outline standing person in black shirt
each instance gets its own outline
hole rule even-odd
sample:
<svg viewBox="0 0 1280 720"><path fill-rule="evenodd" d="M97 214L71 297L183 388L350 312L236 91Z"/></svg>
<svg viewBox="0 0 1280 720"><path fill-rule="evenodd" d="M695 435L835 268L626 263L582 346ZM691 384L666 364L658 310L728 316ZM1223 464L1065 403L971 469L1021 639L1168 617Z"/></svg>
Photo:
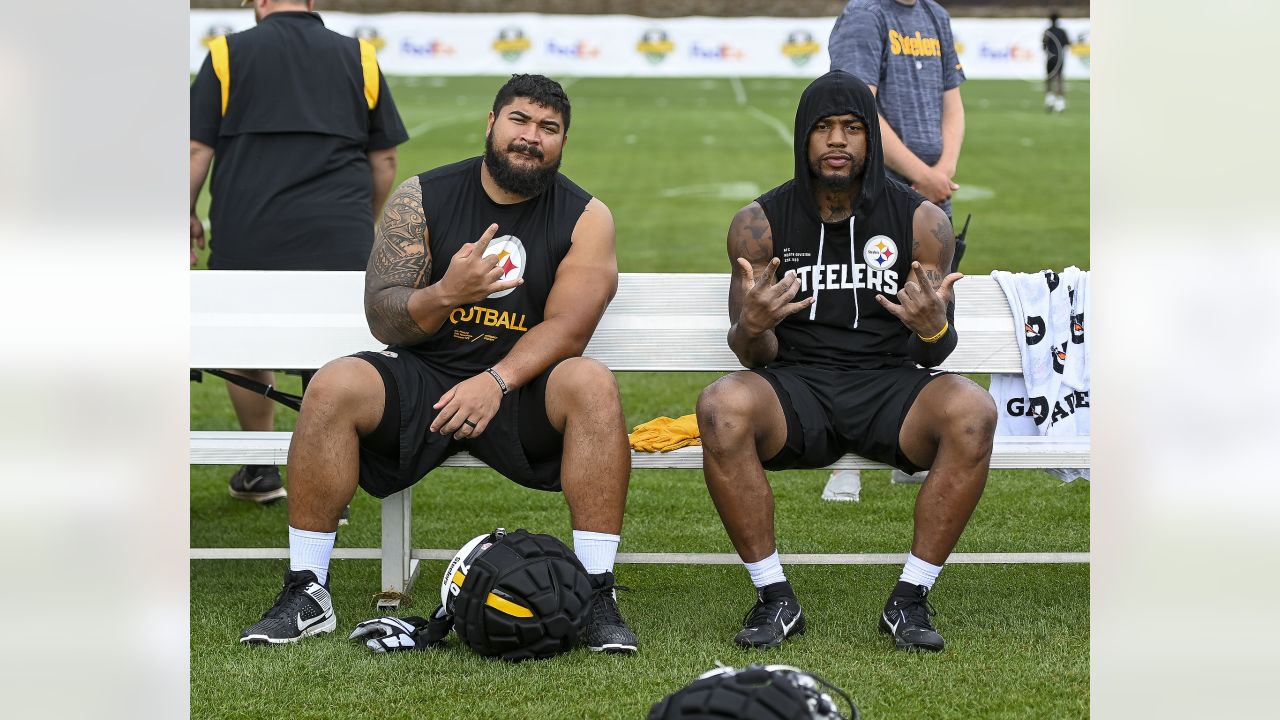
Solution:
<svg viewBox="0 0 1280 720"><path fill-rule="evenodd" d="M1060 113L1065 110L1065 100L1063 74L1063 68L1066 54L1071 43L1065 30L1058 25L1059 15L1056 11L1050 14L1050 27L1045 30L1042 37L1042 46L1046 54L1046 90L1045 105L1046 111Z"/></svg>
<svg viewBox="0 0 1280 720"><path fill-rule="evenodd" d="M372 333L391 347L335 360L319 370L306 394L290 450L290 569L276 604L240 638L250 644L282 643L335 629L336 621L328 589L328 566L340 513L359 486L380 499L414 484L453 453L466 450L508 478L529 488L563 492L571 516L575 551L589 575L595 595L584 641L594 651L632 653L638 642L617 608L612 569L621 531L630 467L630 455L618 389L611 371L597 361L581 357L618 284L612 215L605 205L558 172L570 122L570 103L559 83L539 75L515 75L499 90L489 116L484 155L424 172L401 183L385 208L367 270L365 309Z"/></svg>
<svg viewBox="0 0 1280 720"><path fill-rule="evenodd" d="M735 272L730 286L728 343L747 369L722 378L702 392L697 409L707 485L723 522L757 590L757 600L734 641L745 647L773 647L806 629L806 619L779 562L775 539L773 495L764 470L826 467L848 451L911 472L930 469L916 500L914 540L904 570L878 621L881 630L894 636L898 649L941 650L944 641L933 625L927 595L984 491L997 414L989 394L967 378L934 370L956 346L952 287L962 274L949 273L955 240L944 212L915 191L885 175L875 97L861 80L837 69L817 79L804 91L795 117L795 177L737 212L728 232L728 255Z"/></svg>
<svg viewBox="0 0 1280 720"><path fill-rule="evenodd" d="M311 0L255 0L256 28L215 39L191 89L191 260L194 267L197 246L204 248L204 229L195 205L214 156L210 216L213 233L208 267L217 270L361 270L366 266L373 241L373 221L386 199L396 174L396 146L408 138L370 44L326 29ZM266 504L286 495L276 466L243 466L230 478L231 496ZM229 383L228 390L242 429L257 431L273 430L274 401ZM274 384L273 372L253 370L238 373L269 386Z"/></svg>

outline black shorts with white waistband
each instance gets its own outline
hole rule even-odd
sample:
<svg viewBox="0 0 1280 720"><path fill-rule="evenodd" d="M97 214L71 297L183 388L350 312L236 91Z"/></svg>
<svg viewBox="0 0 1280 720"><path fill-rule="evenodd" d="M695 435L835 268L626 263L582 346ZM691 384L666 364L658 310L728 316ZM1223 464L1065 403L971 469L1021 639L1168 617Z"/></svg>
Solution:
<svg viewBox="0 0 1280 720"><path fill-rule="evenodd" d="M535 489L560 492L562 438L546 417L545 396L547 381L556 364L551 366L542 375L503 398L497 413L479 438L460 440L430 430L430 424L439 411L432 407L445 392L471 375L447 372L406 349L395 347L382 351L361 352L352 356L369 362L379 373L386 389L386 403L382 421L374 431L360 440L360 485L373 497L383 498L411 486L454 454L465 450L513 482Z"/></svg>
<svg viewBox="0 0 1280 720"><path fill-rule="evenodd" d="M827 467L848 452L913 473L923 470L905 457L899 446L899 434L909 409L924 386L933 379L948 373L912 365L864 370L834 370L802 365L781 365L751 370L768 381L777 395L786 417L787 439L782 451L763 463L766 470L778 470Z"/></svg>

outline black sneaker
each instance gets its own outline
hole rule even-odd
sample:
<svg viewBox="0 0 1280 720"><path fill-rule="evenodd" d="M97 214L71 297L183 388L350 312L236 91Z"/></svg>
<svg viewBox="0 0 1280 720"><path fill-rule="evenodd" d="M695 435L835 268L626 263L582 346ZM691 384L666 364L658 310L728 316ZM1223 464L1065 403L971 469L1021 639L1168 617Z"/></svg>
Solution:
<svg viewBox="0 0 1280 720"><path fill-rule="evenodd" d="M229 482L229 493L234 498L256 502L260 504L267 504L286 497L287 493L283 485L278 466L272 465L244 465L233 474Z"/></svg>
<svg viewBox="0 0 1280 720"><path fill-rule="evenodd" d="M744 617L742 630L734 638L734 643L746 648L776 648L788 637L806 632L806 622L801 608L788 582L784 580L757 589L757 601Z"/></svg>
<svg viewBox="0 0 1280 720"><path fill-rule="evenodd" d="M882 633L892 635L899 650L938 652L944 649L944 639L937 631L932 621L935 612L927 599L929 588L899 580L886 604L879 621L879 628Z"/></svg>
<svg viewBox="0 0 1280 720"><path fill-rule="evenodd" d="M614 575L611 571L588 576L593 590L593 599L588 622L583 632L583 641L591 651L621 654L631 654L636 652L638 643L637 637L622 617L617 604L616 595L616 588L627 590L625 586L616 585Z"/></svg>
<svg viewBox="0 0 1280 720"><path fill-rule="evenodd" d="M281 644L295 642L303 637L333 632L336 628L336 615L326 583L321 585L311 570L285 571L284 586L278 595L273 606L264 614L261 620L243 631L240 639L241 643L252 645Z"/></svg>

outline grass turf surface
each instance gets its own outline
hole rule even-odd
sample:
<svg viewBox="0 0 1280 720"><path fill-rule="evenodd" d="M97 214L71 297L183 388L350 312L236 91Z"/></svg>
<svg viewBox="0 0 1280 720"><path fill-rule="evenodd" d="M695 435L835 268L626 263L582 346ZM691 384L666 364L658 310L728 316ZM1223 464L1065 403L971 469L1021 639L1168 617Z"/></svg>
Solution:
<svg viewBox="0 0 1280 720"><path fill-rule="evenodd" d="M868 718L1081 717L1088 715L1088 566L948 566L933 595L948 648L938 656L901 655L875 632L874 619L897 574L898 567L795 566L787 570L810 617L810 633L769 654L746 655L729 642L753 597L739 567L620 566L623 610L641 637L642 653L634 658L599 657L581 650L551 661L520 665L489 662L454 647L443 652L377 658L340 640L358 621L371 617L379 567L375 561L334 562L339 633L295 648L241 649L234 639L273 601L283 561L194 561L191 572L191 704L194 717L310 718L379 717L640 718L651 704L719 661L738 666L755 659L795 664L823 675L849 691ZM785 180L792 166L789 130L803 80L742 80L748 111L726 79L638 80L580 79L568 85L574 115L562 171L610 205L616 220L621 271L726 272L724 237L732 213L762 191ZM1044 115L1037 87L1020 81L971 81L964 86L968 126L954 211L958 222L974 213L965 273L1088 266L1088 83L1069 83L1070 110L1062 116ZM862 503L837 505L816 500L827 473L796 471L771 475L778 504L778 534L782 552L902 552L909 546L915 486L891 486L886 471L864 473ZM1089 487L1084 483L1064 485L1036 471L995 471L958 552L1088 551ZM568 519L560 496L524 490L485 470L451 470L434 472L415 492L414 546L453 547L498 523L569 536ZM486 113L500 78L392 78L393 93L413 138L400 148L400 178L480 152ZM637 471L631 480L624 551L728 552L732 551L697 471ZM284 546L287 510L284 504L261 508L229 499L225 487L231 467L192 467L191 492L192 546ZM718 375L706 373L667 375L624 373L619 378L628 424L691 412L698 391ZM236 428L221 380L192 385L192 429ZM376 547L379 538L377 502L358 493L339 547ZM429 613L441 563L425 563L414 612ZM294 412L280 410L277 428L292 429ZM282 386L297 391L297 378L286 376Z"/></svg>

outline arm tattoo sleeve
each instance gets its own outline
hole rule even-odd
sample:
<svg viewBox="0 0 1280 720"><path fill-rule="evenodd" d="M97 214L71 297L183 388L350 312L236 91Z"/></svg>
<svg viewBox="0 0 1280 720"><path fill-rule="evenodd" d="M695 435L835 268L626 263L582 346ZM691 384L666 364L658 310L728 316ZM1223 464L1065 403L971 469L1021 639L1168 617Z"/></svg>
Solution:
<svg viewBox="0 0 1280 720"><path fill-rule="evenodd" d="M952 266L952 262L955 249L955 236L949 219L938 221L934 229L934 236L940 245L939 260L940 271L930 271L926 273L929 277L929 281L935 291L940 287L941 281L945 274Z"/></svg>
<svg viewBox="0 0 1280 720"><path fill-rule="evenodd" d="M423 340L428 336L412 317L408 309L409 298L415 290L426 285L430 275L431 261L425 239L426 226L420 186L413 180L402 185L388 201L378 228L366 273L365 304L367 320L375 336L394 344L409 344Z"/></svg>
<svg viewBox="0 0 1280 720"><path fill-rule="evenodd" d="M749 208L742 222L736 229L737 251L739 255L754 265L766 263L772 258L772 241L769 223L763 210L760 206L752 204Z"/></svg>

